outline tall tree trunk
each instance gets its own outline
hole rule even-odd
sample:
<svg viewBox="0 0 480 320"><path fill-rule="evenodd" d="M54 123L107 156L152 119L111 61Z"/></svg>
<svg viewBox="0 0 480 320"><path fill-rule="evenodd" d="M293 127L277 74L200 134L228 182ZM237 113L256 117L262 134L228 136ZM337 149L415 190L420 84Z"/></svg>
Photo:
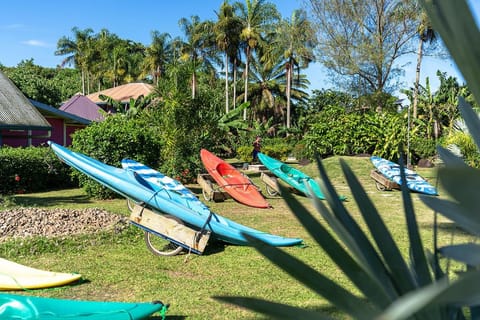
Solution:
<svg viewBox="0 0 480 320"><path fill-rule="evenodd" d="M418 100L418 96L420 77L421 66L423 55L423 44L424 42L421 36L420 38L419 45L417 55L416 76L414 87L413 98L413 119L416 119L417 117Z"/></svg>
<svg viewBox="0 0 480 320"><path fill-rule="evenodd" d="M291 100L290 102L291 94L291 89L292 69L292 65L289 61L287 64L287 85L286 89L287 103L287 118L286 125L288 130L290 127L290 108Z"/></svg>
<svg viewBox="0 0 480 320"><path fill-rule="evenodd" d="M229 111L229 100L228 79L228 75L229 71L228 66L228 56L229 55L225 54L225 98L226 102L225 103L226 109L226 113L230 112Z"/></svg>
<svg viewBox="0 0 480 320"><path fill-rule="evenodd" d="M234 59L233 72L233 108L234 110L236 107L236 90L237 80L236 82L237 76L237 60L236 58Z"/></svg>
<svg viewBox="0 0 480 320"><path fill-rule="evenodd" d="M196 85L196 74L197 73L193 72L192 77L192 99L196 98L195 97Z"/></svg>
<svg viewBox="0 0 480 320"><path fill-rule="evenodd" d="M246 52L247 51L246 57L245 74L245 79L244 102L246 103L248 100L248 84L249 66L250 48L247 46ZM243 116L243 120L246 120L247 118L247 108L245 108L244 111Z"/></svg>
<svg viewBox="0 0 480 320"><path fill-rule="evenodd" d="M82 83L82 94L85 95L86 93L86 85L85 72L83 67L82 68L81 75L82 81L81 79Z"/></svg>

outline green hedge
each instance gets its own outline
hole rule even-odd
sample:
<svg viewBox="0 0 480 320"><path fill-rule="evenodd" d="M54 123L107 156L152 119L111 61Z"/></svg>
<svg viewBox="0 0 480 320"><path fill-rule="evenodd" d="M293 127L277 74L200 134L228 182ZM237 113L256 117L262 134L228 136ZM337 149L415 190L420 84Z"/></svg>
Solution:
<svg viewBox="0 0 480 320"><path fill-rule="evenodd" d="M121 167L121 160L124 158L130 158L157 169L160 155L160 144L158 135L145 119L139 118L130 118L118 113L117 115L108 116L104 121L98 123L94 123L84 129L75 132L73 138L72 149L112 166ZM101 199L105 199L119 197L119 195L90 178L84 174L74 170L72 175L79 180L80 185L86 192L90 196Z"/></svg>
<svg viewBox="0 0 480 320"><path fill-rule="evenodd" d="M28 147L24 148L0 147L0 194L6 195L15 193L38 192L66 187L72 187L76 185L69 176L70 174L70 168L61 162L48 147Z"/></svg>
<svg viewBox="0 0 480 320"><path fill-rule="evenodd" d="M272 139L263 139L262 144L261 152L269 156L280 160L284 160L288 157L292 155L296 157L301 154L296 154L296 151L301 150L301 148L295 148L295 146L292 146L285 142L285 139L276 138ZM252 162L252 158L253 146L241 146L237 148L236 153L239 160L246 162Z"/></svg>
<svg viewBox="0 0 480 320"><path fill-rule="evenodd" d="M303 141L308 157L312 159L315 154L319 155L323 158L334 155L374 154L389 159L394 160L398 159L398 151L400 146L406 144L407 140L407 124L406 119L403 114L395 113L381 113L371 112L361 113L347 112L344 108L336 106L329 106L317 114L311 123L308 132L304 137Z"/></svg>

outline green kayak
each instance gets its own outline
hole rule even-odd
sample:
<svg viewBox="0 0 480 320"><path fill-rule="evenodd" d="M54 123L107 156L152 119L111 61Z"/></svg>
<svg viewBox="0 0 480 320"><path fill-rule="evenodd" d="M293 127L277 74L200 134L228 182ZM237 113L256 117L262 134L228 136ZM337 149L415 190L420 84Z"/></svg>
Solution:
<svg viewBox="0 0 480 320"><path fill-rule="evenodd" d="M325 197L318 183L312 178L300 170L293 167L278 160L268 156L262 153L258 153L258 158L262 164L276 176L283 181L295 189L303 193L308 196L310 194L307 185L308 185L312 191L314 195L323 200ZM341 196L340 199L345 201L345 197Z"/></svg>
<svg viewBox="0 0 480 320"><path fill-rule="evenodd" d="M16 320L18 319L27 320L67 319L88 319L97 320L101 319L118 320L146 319L158 311L163 317L168 306L160 302L144 302L140 303L118 302L89 301L71 300L38 297L22 295L8 294L0 294L0 319L7 319Z"/></svg>

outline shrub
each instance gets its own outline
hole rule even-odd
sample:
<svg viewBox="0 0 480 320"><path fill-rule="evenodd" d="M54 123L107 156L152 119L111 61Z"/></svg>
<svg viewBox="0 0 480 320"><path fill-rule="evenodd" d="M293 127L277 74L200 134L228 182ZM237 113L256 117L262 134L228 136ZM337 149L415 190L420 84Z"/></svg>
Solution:
<svg viewBox="0 0 480 320"><path fill-rule="evenodd" d="M261 152L272 157L280 160L284 160L292 154L293 147L286 143L284 139L280 139L263 139L262 144ZM249 146L244 145L237 148L237 158L242 161L248 162L252 162L252 157L253 145L247 145Z"/></svg>
<svg viewBox="0 0 480 320"><path fill-rule="evenodd" d="M30 147L22 148L2 147L0 150L0 181L3 181L0 185L0 194L8 194L28 192L36 192L65 187L70 187L76 185L69 177L70 169L57 158L49 148L43 147Z"/></svg>
<svg viewBox="0 0 480 320"><path fill-rule="evenodd" d="M468 165L479 168L480 164L480 154L476 145L470 134L467 132L456 131L447 136L444 141L443 146L448 148L452 146L452 145L456 146L459 150L460 155L465 161Z"/></svg>
<svg viewBox="0 0 480 320"><path fill-rule="evenodd" d="M158 166L160 151L160 142L154 130L144 118L140 117L131 118L124 115L118 114L119 115L108 116L103 122L95 123L82 130L77 131L73 136L72 149L105 163L114 166L120 167L122 158L130 158L155 168ZM118 197L118 195L80 172L74 171L73 176L78 178L80 184L85 190L88 195L97 198L104 199Z"/></svg>
<svg viewBox="0 0 480 320"><path fill-rule="evenodd" d="M368 153L395 160L398 159L398 152L399 146L405 143L407 126L406 121L400 114L385 112L381 113L371 112L364 113L348 112L343 107L337 106L327 106L315 117L310 125L310 130L305 136L304 140L305 146L304 153L309 158L313 159L314 155L317 154L324 158L333 155L350 155Z"/></svg>

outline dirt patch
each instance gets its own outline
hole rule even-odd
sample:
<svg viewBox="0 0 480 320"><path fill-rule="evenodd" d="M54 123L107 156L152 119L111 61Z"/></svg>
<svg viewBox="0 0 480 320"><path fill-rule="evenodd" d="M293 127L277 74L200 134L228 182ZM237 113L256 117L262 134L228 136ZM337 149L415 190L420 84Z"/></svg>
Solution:
<svg viewBox="0 0 480 320"><path fill-rule="evenodd" d="M77 234L87 234L114 228L120 230L124 228L128 225L128 219L120 215L114 214L102 209L96 208L89 208L80 210L64 209L24 208L16 208L0 212L0 243L9 239L36 236L54 237L59 236L65 236Z"/></svg>

